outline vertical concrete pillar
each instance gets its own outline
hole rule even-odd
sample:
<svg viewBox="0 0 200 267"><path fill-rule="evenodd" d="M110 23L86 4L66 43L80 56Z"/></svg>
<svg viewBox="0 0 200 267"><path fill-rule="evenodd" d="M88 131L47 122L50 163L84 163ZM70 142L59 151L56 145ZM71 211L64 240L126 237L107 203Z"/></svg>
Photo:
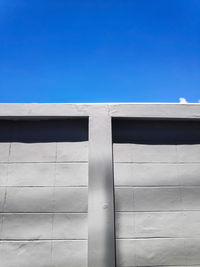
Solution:
<svg viewBox="0 0 200 267"><path fill-rule="evenodd" d="M113 175L112 149L111 118L108 113L107 107L105 105L97 107L99 108L91 113L91 117L89 119L89 184L88 207L88 267L115 267L115 242L114 219L114 201L113 192L114 188Z"/></svg>

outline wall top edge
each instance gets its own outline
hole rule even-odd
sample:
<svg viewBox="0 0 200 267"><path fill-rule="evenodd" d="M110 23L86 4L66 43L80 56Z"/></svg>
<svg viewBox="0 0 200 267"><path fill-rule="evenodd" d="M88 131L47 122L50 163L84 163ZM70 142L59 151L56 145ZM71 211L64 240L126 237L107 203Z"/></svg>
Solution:
<svg viewBox="0 0 200 267"><path fill-rule="evenodd" d="M17 119L23 117L35 117L39 118L46 117L80 117L99 116L122 117L145 118L189 118L200 119L200 103L188 103L184 104L176 103L87 103L43 103L0 103L0 118L8 118L12 117Z"/></svg>
<svg viewBox="0 0 200 267"><path fill-rule="evenodd" d="M188 105L186 106L191 105L200 106L200 103L188 103L170 102L109 102L93 103L89 103L85 102L87 103L0 103L0 106L5 105L10 105L8 106L15 105L41 105L39 106L44 105L44 106L47 105L67 105L81 105L79 106L85 105L89 106L100 105L145 105L143 104L148 105Z"/></svg>

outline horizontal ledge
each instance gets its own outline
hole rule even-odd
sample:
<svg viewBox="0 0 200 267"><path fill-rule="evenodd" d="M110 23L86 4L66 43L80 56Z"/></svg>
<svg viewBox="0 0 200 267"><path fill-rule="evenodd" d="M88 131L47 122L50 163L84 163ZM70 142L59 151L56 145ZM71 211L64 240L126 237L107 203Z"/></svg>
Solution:
<svg viewBox="0 0 200 267"><path fill-rule="evenodd" d="M18 214L23 215L30 214L28 215L32 214L35 215L33 214L44 215L60 215L64 214L62 215L79 214L88 214L88 212L0 212L0 215L9 215L7 214L11 215L13 214L18 215Z"/></svg>
<svg viewBox="0 0 200 267"><path fill-rule="evenodd" d="M0 117L6 119L14 118L15 119L32 118L41 119L81 117L87 117L92 115L99 114L99 109L104 110L109 110L109 115L112 117L131 117L138 118L136 117L147 118L175 118L186 119L190 118L195 119L200 119L200 105L197 103L190 104L170 103L68 103L12 103L0 103ZM104 112L100 111L104 114Z"/></svg>
<svg viewBox="0 0 200 267"><path fill-rule="evenodd" d="M51 241L49 242L58 241L85 241L89 240L85 238L79 239L34 239L36 238L30 239L32 238L28 239L30 238L20 239L16 239L12 238L14 239L0 239L0 242L20 241L24 242L23 241L33 242L31 241Z"/></svg>
<svg viewBox="0 0 200 267"><path fill-rule="evenodd" d="M122 164L137 165L144 165L142 164L157 165L155 164L160 165L177 165L182 164L187 165L194 164L199 165L200 163L200 162L180 162L182 161L178 162L132 162L128 161L130 162L120 161L115 161L114 164L119 164L124 165Z"/></svg>
<svg viewBox="0 0 200 267"><path fill-rule="evenodd" d="M148 188L146 189L151 188L180 188L178 189L185 188L192 188L196 187L194 188L199 187L200 189L200 185L115 185L114 188Z"/></svg>
<svg viewBox="0 0 200 267"><path fill-rule="evenodd" d="M156 164L164 164L162 165L167 164L165 165L170 164L174 164L174 165L178 164L176 165L181 164L200 164L200 160L198 163L198 161L194 162L187 162L189 161L185 162L184 161L170 162L155 162L157 161L152 162L146 161L148 162L138 162L122 161L114 161L114 164L153 164L151 165Z"/></svg>
<svg viewBox="0 0 200 267"><path fill-rule="evenodd" d="M63 185L59 186L55 185L54 187L54 185L50 186L49 185L43 186L37 185L39 186L28 186L30 185L25 186L21 185L23 186L19 185L20 186L11 185L0 185L0 188L88 188L88 185L81 185L73 186L75 185L70 186L72 185L66 186L65 185L61 186Z"/></svg>
<svg viewBox="0 0 200 267"><path fill-rule="evenodd" d="M183 265L185 264L177 265L162 265L164 264L160 265L149 265L151 266L147 265L143 265L145 264L141 265L135 265L125 266L121 266L117 265L116 267L200 267L200 263L196 265Z"/></svg>
<svg viewBox="0 0 200 267"><path fill-rule="evenodd" d="M85 164L89 162L87 161L56 161L48 162L36 161L38 162L30 161L31 162L25 161L26 162L22 161L20 162L8 161L1 161L0 164L65 164L63 163L68 164L76 164L83 163Z"/></svg>
<svg viewBox="0 0 200 267"><path fill-rule="evenodd" d="M151 239L152 240L157 240L155 239L159 240L161 239L168 240L170 239L175 240L173 239L183 240L187 239L189 240L193 239L191 240L200 240L200 236L199 238L193 237L152 237L154 238L150 237L140 237L142 238L138 237L139 238L135 237L137 238L118 238L114 239L117 241L120 240L126 240L124 241L131 240L129 241L142 240L147 240Z"/></svg>
<svg viewBox="0 0 200 267"><path fill-rule="evenodd" d="M155 212L160 213L175 212L199 212L200 210L200 209L198 210L189 210L183 209L185 210L181 209L183 210L148 210L150 211L146 210L137 210L139 211L133 210L135 211L131 210L125 210L121 211L115 210L115 213L157 213Z"/></svg>
<svg viewBox="0 0 200 267"><path fill-rule="evenodd" d="M200 212L200 210L173 210L175 211L169 210L171 211L115 211L115 214L124 213L182 213L195 212L193 213L197 212Z"/></svg>
<svg viewBox="0 0 200 267"><path fill-rule="evenodd" d="M44 239L38 240L40 239L35 239L31 240L27 239L28 240L0 240L0 244L1 243L9 242L7 243L16 242L21 243L28 242L26 243L33 242L39 242L37 243L44 242L50 242L48 243L57 242L80 242L78 241L83 242L87 242L87 239L69 239L71 240L67 239L69 240L60 239L54 240Z"/></svg>

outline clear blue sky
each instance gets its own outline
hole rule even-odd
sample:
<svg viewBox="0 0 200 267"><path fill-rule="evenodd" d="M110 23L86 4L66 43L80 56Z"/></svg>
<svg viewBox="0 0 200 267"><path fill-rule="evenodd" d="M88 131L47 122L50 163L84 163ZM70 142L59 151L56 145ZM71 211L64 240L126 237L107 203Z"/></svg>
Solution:
<svg viewBox="0 0 200 267"><path fill-rule="evenodd" d="M178 102L179 97L184 97L190 102L197 102L200 98L200 0L0 0L0 102Z"/></svg>

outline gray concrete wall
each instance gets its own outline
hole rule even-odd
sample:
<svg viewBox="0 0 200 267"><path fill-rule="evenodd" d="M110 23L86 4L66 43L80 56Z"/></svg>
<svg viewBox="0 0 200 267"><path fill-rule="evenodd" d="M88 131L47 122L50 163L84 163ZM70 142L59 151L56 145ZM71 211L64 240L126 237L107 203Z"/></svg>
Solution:
<svg viewBox="0 0 200 267"><path fill-rule="evenodd" d="M200 266L200 233L199 229L200 217L199 179L200 169L200 125L200 104L0 104L0 267L62 267L67 266L78 267L82 266L95 267L172 266ZM115 212L114 210L113 179L115 183ZM115 240L117 261L115 265ZM116 229L114 229L114 212L115 220ZM88 127L90 134L88 143ZM113 155L112 152L112 137L113 139ZM113 231L116 230L116 240Z"/></svg>
<svg viewBox="0 0 200 267"><path fill-rule="evenodd" d="M200 128L199 123L182 122L181 126L178 122L147 122L129 121L127 122L118 122L114 124L114 142L113 146L114 158L114 170L115 192L117 266L123 267L138 266L193 266L200 265L200 256L199 252L200 246L200 164Z"/></svg>
<svg viewBox="0 0 200 267"><path fill-rule="evenodd" d="M22 267L79 266L87 266L87 232L88 163L87 121L84 125L81 121L71 122L61 121L59 125L54 121L48 122L29 122L25 123L15 122L7 122L1 121L0 126L1 130L0 139L0 220L0 267Z"/></svg>

